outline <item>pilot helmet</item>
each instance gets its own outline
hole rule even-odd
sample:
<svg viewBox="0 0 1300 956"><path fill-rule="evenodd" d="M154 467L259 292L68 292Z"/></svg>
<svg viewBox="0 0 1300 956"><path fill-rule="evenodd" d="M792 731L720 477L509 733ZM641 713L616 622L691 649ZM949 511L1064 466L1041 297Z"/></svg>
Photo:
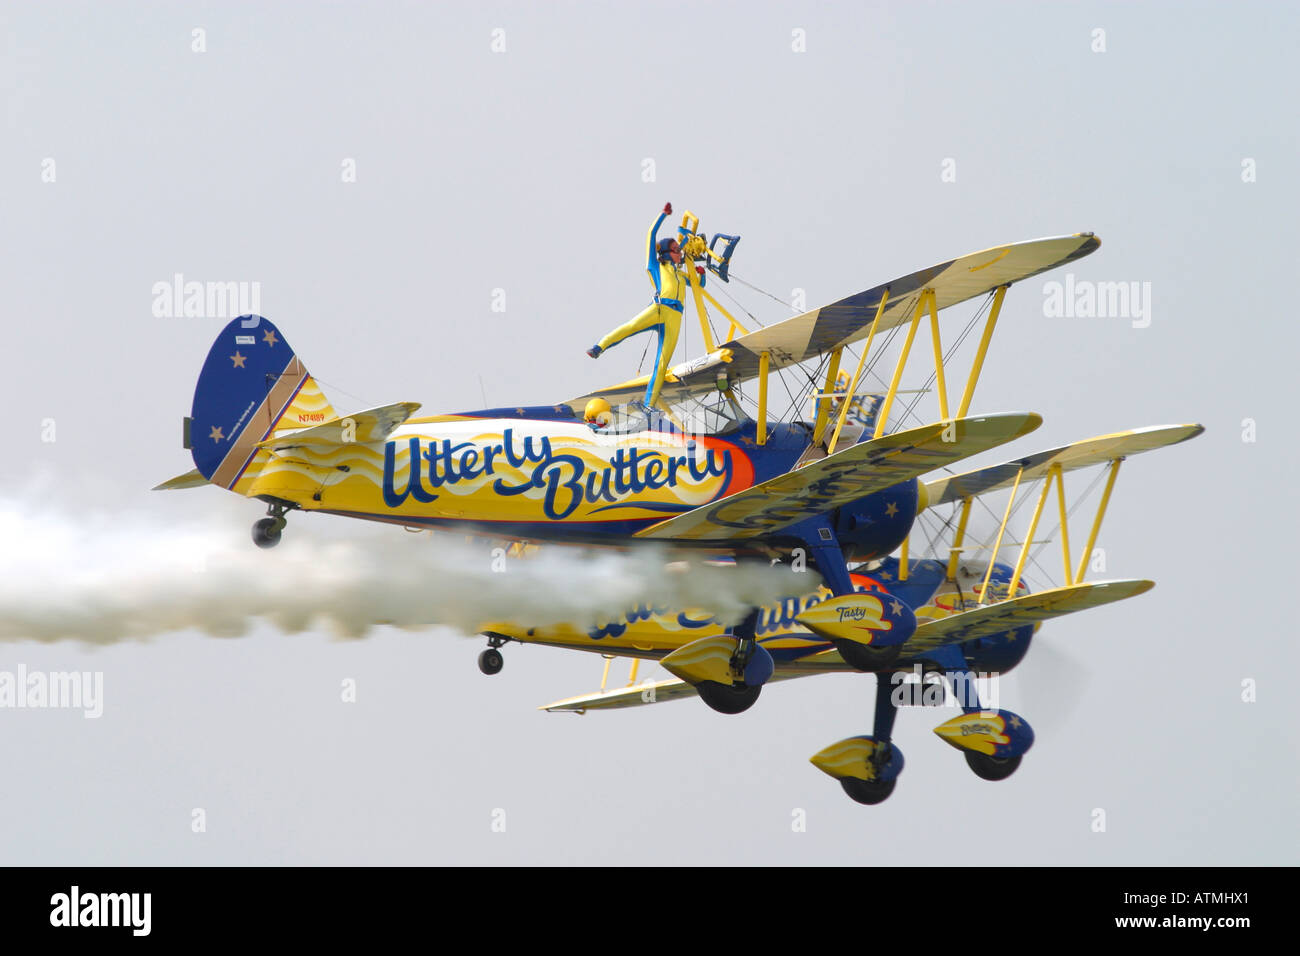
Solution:
<svg viewBox="0 0 1300 956"><path fill-rule="evenodd" d="M592 398L586 405L584 411L584 419L587 424L600 427L605 427L609 425L612 419L611 408L608 402L601 398Z"/></svg>
<svg viewBox="0 0 1300 956"><path fill-rule="evenodd" d="M670 237L659 240L656 247L659 260L671 259L676 263L680 263L682 257L680 247L676 239Z"/></svg>

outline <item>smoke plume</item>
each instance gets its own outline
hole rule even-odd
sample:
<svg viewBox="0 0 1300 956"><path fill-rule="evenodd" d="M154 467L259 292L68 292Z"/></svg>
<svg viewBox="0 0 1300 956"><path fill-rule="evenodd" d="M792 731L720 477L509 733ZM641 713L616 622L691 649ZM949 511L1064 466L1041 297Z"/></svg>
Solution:
<svg viewBox="0 0 1300 956"><path fill-rule="evenodd" d="M814 588L820 581L814 573L793 575L788 567L747 566L719 567L652 549L590 551L549 544L530 557L509 557L494 549L503 545L445 534L412 534L387 525L370 526L322 516L293 515L278 547L263 552L253 545L246 531L255 513L227 520L209 506L210 518L179 526L146 516L64 514L21 501L0 499L0 641L79 641L101 644L194 629L213 636L240 636L261 620L286 633L323 628L341 636L358 637L383 624L411 630L445 626L473 635L488 621L511 621L534 627L566 622L585 627L616 619L636 605L710 611L726 623L738 622L749 606ZM324 521L349 536L329 538Z"/></svg>

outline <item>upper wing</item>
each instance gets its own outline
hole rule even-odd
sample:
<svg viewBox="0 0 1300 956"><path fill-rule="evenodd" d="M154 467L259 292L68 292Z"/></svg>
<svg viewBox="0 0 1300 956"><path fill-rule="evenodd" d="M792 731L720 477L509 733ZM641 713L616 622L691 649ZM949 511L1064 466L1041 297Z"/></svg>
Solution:
<svg viewBox="0 0 1300 956"><path fill-rule="evenodd" d="M1070 471L1186 441L1202 433L1205 428L1197 424L1146 427L1093 438L1030 455L1004 463L955 476L947 477L925 483L930 507L988 493L1011 485L1023 468L1022 482L1044 477L1053 466L1060 465L1063 471Z"/></svg>
<svg viewBox="0 0 1300 956"><path fill-rule="evenodd" d="M641 537L699 541L725 541L758 537L775 531L1014 439L1038 427L1043 420L1035 413L1009 413L937 423L899 432L853 446L721 500L668 519L636 534Z"/></svg>
<svg viewBox="0 0 1300 956"><path fill-rule="evenodd" d="M988 293L1005 284L1020 281L1090 254L1099 247L1101 241L1089 233L1031 240L987 249L924 269L727 342L712 353L672 368L662 391L664 402L672 403L715 388L717 371L725 369L731 381L741 381L758 375L760 353L769 352L772 371L794 365L866 337L886 289L890 294L877 333L910 321L920 292L933 288L938 310ZM601 397L615 404L633 400L643 392L648 377L641 377L570 400L566 403L579 412L590 398Z"/></svg>

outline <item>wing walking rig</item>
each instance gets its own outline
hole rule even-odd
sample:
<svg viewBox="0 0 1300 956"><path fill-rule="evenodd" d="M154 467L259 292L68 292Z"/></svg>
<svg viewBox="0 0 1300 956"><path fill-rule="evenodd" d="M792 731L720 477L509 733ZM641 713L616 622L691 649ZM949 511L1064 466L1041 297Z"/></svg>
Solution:
<svg viewBox="0 0 1300 956"><path fill-rule="evenodd" d="M606 659L599 691L549 703L544 710L584 714L697 697L715 711L734 715L749 709L769 683L833 672L872 673L876 687L873 729L829 745L810 759L859 803L877 804L892 794L904 763L892 731L899 707L952 702L959 712L934 729L980 777L998 781L1013 774L1035 738L1027 720L988 701L980 683L1019 664L1043 621L1133 597L1152 588L1151 580L1086 580L1122 461L1200 435L1199 424L1150 427L1104 435L957 474L955 465L1034 431L1043 420L1032 412L971 414L972 399L1010 286L1089 255L1101 244L1091 233L1011 243L940 263L767 327L749 331L712 295L706 280L728 283L739 236L703 234L689 211L678 230L706 354L672 367L654 410L629 405L646 390L644 376L562 402L417 417L420 405L406 401L339 417L279 329L260 316L240 316L218 335L201 372L184 438L197 468L157 487L168 490L216 484L268 505L253 534L262 548L276 544L292 511L314 511L508 541L515 554L545 561L546 542L633 548L650 542L704 554L714 562L803 561L821 577L804 577L732 626L689 608L637 608L615 621L541 627L522 621L484 622L483 673L499 672L506 642L542 644L600 654ZM985 322L960 394L949 390L940 312L982 298ZM775 421L769 399L772 377L815 362L825 382L813 392L811 420ZM1066 477L1089 469L1105 482L1081 547L1073 548ZM934 363L922 393L901 388L922 326L927 324ZM1060 584L1033 592L1025 578L1043 571L1037 555L1054 540L1060 551ZM935 397L938 418L909 425L900 395ZM902 339L883 392L866 385L894 339ZM595 397L616 408L610 422L588 423L581 413ZM977 541L971 525L976 505L997 520L997 529ZM614 657L632 660L626 686L608 687ZM671 677L638 681L641 660L658 661ZM930 531L929 554L909 555L913 531ZM851 374L840 366L855 345L862 349ZM1023 534L1012 519L1033 502ZM716 335L711 312L728 321L725 335ZM1008 497L999 517L985 499ZM1055 521L1055 536L1036 537Z"/></svg>

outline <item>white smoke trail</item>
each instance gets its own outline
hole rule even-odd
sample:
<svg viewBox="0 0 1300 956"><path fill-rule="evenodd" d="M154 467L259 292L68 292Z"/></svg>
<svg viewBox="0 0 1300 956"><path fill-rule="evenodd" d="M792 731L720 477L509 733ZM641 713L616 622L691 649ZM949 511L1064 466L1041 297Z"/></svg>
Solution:
<svg viewBox="0 0 1300 956"><path fill-rule="evenodd" d="M685 570L665 566L669 556L659 549L593 552L549 545L530 558L494 558L492 544L446 535L408 534L392 526L353 527L356 536L329 540L313 523L340 519L293 515L279 547L261 552L249 540L245 514L238 525L211 518L180 527L142 516L62 514L21 501L0 499L0 641L61 640L108 643L195 628L213 636L240 636L260 619L287 633L322 627L342 636L361 636L382 623L413 630L443 625L474 634L488 621L512 621L534 627L566 622L585 627L615 619L636 605L703 609L732 624L753 604L767 604L783 594L808 591L820 582L815 573L792 575L789 567L712 567L693 560Z"/></svg>

